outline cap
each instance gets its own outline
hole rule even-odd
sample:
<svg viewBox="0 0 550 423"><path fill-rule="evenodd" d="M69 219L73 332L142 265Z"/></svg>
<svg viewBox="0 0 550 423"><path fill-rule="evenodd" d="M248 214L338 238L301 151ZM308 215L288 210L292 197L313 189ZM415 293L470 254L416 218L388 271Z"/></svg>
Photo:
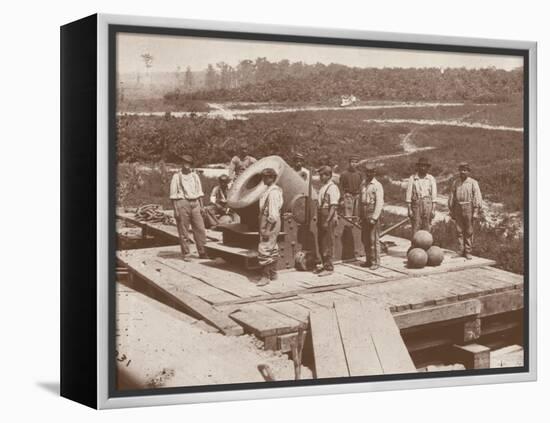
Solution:
<svg viewBox="0 0 550 423"><path fill-rule="evenodd" d="M428 159L423 157L421 158L419 158L416 164L416 166L431 166L431 165Z"/></svg>
<svg viewBox="0 0 550 423"><path fill-rule="evenodd" d="M271 176L276 177L277 175L276 171L272 168L264 168L261 173L262 176Z"/></svg>
<svg viewBox="0 0 550 423"><path fill-rule="evenodd" d="M349 159L350 161L353 160L357 160L357 161L361 159L359 155L351 155Z"/></svg>
<svg viewBox="0 0 550 423"><path fill-rule="evenodd" d="M372 163L366 163L363 168L364 172L369 173L376 173L377 167L376 169L376 165Z"/></svg>
<svg viewBox="0 0 550 423"><path fill-rule="evenodd" d="M227 174L223 174L218 177L219 182L220 181L229 181L230 178L229 177Z"/></svg>
<svg viewBox="0 0 550 423"><path fill-rule="evenodd" d="M318 173L321 175L332 175L332 168L329 166L324 165L326 166L322 166L318 169Z"/></svg>
<svg viewBox="0 0 550 423"><path fill-rule="evenodd" d="M462 169L463 168L469 170L470 170L470 166L469 163L465 162L461 162L460 164L459 162L458 169Z"/></svg>
<svg viewBox="0 0 550 423"><path fill-rule="evenodd" d="M304 155L300 153L296 153L295 156L296 159L304 159Z"/></svg>
<svg viewBox="0 0 550 423"><path fill-rule="evenodd" d="M181 158L182 162L185 162L190 164L193 163L193 159L192 156L188 155L183 155Z"/></svg>

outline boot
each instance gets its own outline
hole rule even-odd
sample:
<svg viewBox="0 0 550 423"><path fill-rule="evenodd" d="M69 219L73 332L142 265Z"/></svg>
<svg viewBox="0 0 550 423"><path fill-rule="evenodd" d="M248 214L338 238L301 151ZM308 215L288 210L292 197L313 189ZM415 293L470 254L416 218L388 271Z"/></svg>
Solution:
<svg viewBox="0 0 550 423"><path fill-rule="evenodd" d="M278 277L276 267L276 262L274 262L269 265L269 270L270 280L272 280L273 281L278 279Z"/></svg>
<svg viewBox="0 0 550 423"><path fill-rule="evenodd" d="M270 282L270 269L269 271L270 265L266 265L262 267L262 274L260 279L257 284L257 286L264 286L269 284Z"/></svg>

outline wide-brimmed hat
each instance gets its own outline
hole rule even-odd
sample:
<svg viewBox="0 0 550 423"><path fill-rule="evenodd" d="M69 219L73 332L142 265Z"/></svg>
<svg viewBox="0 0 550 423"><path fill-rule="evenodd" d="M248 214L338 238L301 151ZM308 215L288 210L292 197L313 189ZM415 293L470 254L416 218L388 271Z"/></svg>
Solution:
<svg viewBox="0 0 550 423"><path fill-rule="evenodd" d="M295 153L295 156L293 156L297 159L304 159L304 155L301 153Z"/></svg>
<svg viewBox="0 0 550 423"><path fill-rule="evenodd" d="M182 156L181 157L181 161L187 163L191 164L193 163L193 159L192 156L188 155L184 155Z"/></svg>
<svg viewBox="0 0 550 423"><path fill-rule="evenodd" d="M275 177L277 176L277 172L272 168L266 168L262 170L261 174L262 178L264 176L270 176Z"/></svg>
<svg viewBox="0 0 550 423"><path fill-rule="evenodd" d="M428 159L424 157L420 157L416 163L416 166L425 166L430 167L431 165Z"/></svg>
<svg viewBox="0 0 550 423"><path fill-rule="evenodd" d="M353 160L359 161L361 159L359 155L351 155L349 158L350 161Z"/></svg>
<svg viewBox="0 0 550 423"><path fill-rule="evenodd" d="M219 176L218 179L220 182L229 181L229 179L230 179L228 175L224 174L223 174Z"/></svg>
<svg viewBox="0 0 550 423"><path fill-rule="evenodd" d="M465 169L470 170L470 166L468 162L460 162L458 166L458 168L459 170L464 168Z"/></svg>

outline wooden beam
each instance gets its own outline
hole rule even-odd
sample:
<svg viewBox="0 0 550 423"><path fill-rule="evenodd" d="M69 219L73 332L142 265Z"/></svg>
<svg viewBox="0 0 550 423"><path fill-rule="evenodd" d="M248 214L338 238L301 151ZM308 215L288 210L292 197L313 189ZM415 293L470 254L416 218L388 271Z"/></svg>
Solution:
<svg viewBox="0 0 550 423"><path fill-rule="evenodd" d="M412 373L417 371L402 338L398 327L389 309L382 306L375 302L363 302L362 319L362 326L368 327L375 345L377 354L384 374Z"/></svg>
<svg viewBox="0 0 550 423"><path fill-rule="evenodd" d="M477 344L461 345L455 345L453 347L456 360L464 365L468 369L481 369L490 368L490 349L485 346Z"/></svg>
<svg viewBox="0 0 550 423"><path fill-rule="evenodd" d="M321 308L313 310L310 314L310 327L313 346L314 364L314 377L319 378L346 377L350 375L347 364L343 345L342 344L336 314L333 308Z"/></svg>
<svg viewBox="0 0 550 423"><path fill-rule="evenodd" d="M524 294L522 289L515 289L511 291L507 291L488 296L482 297L478 300L481 302L481 317L485 317L521 309L524 307Z"/></svg>
<svg viewBox="0 0 550 423"><path fill-rule="evenodd" d="M394 314L395 321L400 330L418 326L467 317L479 314L481 309L481 302L475 299L469 300L417 310L410 310Z"/></svg>
<svg viewBox="0 0 550 423"><path fill-rule="evenodd" d="M364 326L361 318L363 313L364 306L360 301L335 302L335 309L350 376L378 375L384 373L371 332Z"/></svg>

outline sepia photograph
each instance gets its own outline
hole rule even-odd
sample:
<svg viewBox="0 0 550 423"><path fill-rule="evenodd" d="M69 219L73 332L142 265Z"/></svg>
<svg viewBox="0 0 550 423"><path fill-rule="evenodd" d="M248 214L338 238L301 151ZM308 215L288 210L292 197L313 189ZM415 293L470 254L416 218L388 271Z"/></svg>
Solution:
<svg viewBox="0 0 550 423"><path fill-rule="evenodd" d="M134 32L129 29L115 32L112 133L115 163L116 238L113 323L114 385L118 393L169 388L210 387L256 383L255 388L272 386L269 382L318 383L381 380L390 376L408 378L521 371L527 354L524 285L526 270L527 167L524 56L504 51L463 51L366 43L271 40L225 34Z"/></svg>

